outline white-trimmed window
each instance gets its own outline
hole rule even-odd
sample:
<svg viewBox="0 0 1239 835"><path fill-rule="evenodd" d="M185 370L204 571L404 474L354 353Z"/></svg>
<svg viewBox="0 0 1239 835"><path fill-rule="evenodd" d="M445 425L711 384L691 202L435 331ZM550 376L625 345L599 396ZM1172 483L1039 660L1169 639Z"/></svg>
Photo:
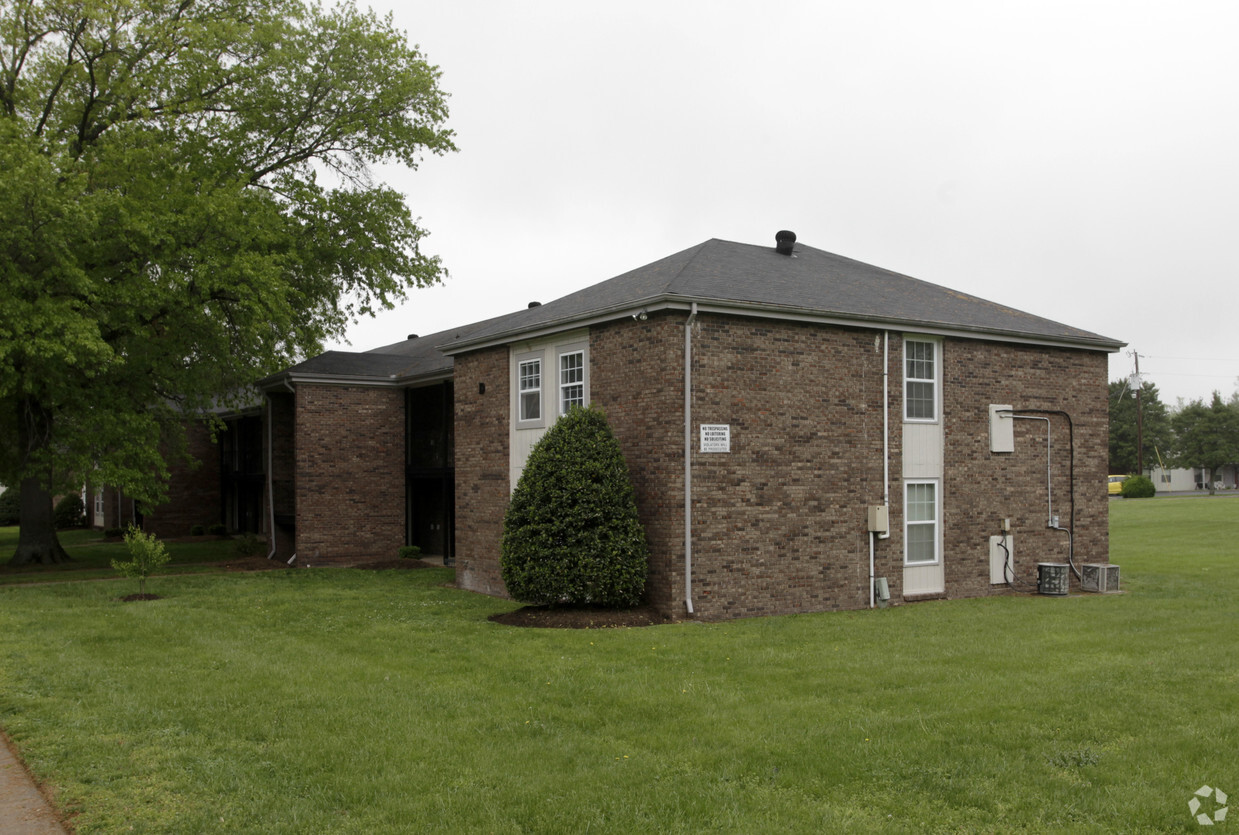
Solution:
<svg viewBox="0 0 1239 835"><path fill-rule="evenodd" d="M929 340L905 338L904 343L905 368L904 383L904 416L906 421L933 422L938 419L938 342Z"/></svg>
<svg viewBox="0 0 1239 835"><path fill-rule="evenodd" d="M574 406L585 406L585 361L583 349L559 354L559 414L565 414Z"/></svg>
<svg viewBox="0 0 1239 835"><path fill-rule="evenodd" d="M938 485L937 480L905 481L904 499L905 535L905 564L910 565L922 565L935 564L939 561L938 544Z"/></svg>
<svg viewBox="0 0 1239 835"><path fill-rule="evenodd" d="M539 356L518 360L517 367L518 391L518 420L522 423L540 422L542 418L542 360Z"/></svg>

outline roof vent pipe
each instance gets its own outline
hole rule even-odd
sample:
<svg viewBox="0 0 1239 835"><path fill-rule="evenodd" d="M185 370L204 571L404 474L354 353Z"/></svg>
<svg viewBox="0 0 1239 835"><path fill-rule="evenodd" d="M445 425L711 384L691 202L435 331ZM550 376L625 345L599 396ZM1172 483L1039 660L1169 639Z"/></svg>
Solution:
<svg viewBox="0 0 1239 835"><path fill-rule="evenodd" d="M541 302L536 301L532 301L527 304L527 309L532 309L541 306Z"/></svg>
<svg viewBox="0 0 1239 835"><path fill-rule="evenodd" d="M412 333L407 335L407 340L414 340L418 338L418 334Z"/></svg>
<svg viewBox="0 0 1239 835"><path fill-rule="evenodd" d="M783 255L791 255L793 251L793 246L796 240L796 236L794 232L786 230L781 230L776 233L776 251Z"/></svg>

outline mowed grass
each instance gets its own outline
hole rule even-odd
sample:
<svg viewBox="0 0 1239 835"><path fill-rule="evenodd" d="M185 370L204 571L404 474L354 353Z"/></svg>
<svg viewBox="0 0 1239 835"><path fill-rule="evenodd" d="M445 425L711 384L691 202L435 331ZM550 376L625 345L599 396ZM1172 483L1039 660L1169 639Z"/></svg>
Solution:
<svg viewBox="0 0 1239 835"><path fill-rule="evenodd" d="M52 785L79 832L889 832L1197 831L1187 803L1202 784L1239 796L1239 499L1203 498L1111 502L1113 561L1121 565L1124 594L1063 597L1009 596L918 604L879 610L616 630L521 630L486 621L517 604L450 589L451 569L385 571L330 569L158 578L149 587L164 600L121 604L127 581L0 587L0 720L35 774Z"/></svg>
<svg viewBox="0 0 1239 835"><path fill-rule="evenodd" d="M0 527L0 585L91 579L117 576L117 572L110 567L112 559L129 560L130 555L123 541L106 539L101 531L88 529L58 531L59 540L73 561L52 565L9 566L8 562L16 549L19 536L19 527ZM215 569L205 565L238 558L237 540L219 537L195 537L165 542L171 562L160 568L159 574L196 573Z"/></svg>

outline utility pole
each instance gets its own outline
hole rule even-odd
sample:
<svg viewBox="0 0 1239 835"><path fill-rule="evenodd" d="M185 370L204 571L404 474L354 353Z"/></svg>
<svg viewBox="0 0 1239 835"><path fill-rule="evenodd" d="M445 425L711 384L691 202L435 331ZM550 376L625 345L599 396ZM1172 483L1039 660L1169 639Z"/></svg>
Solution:
<svg viewBox="0 0 1239 835"><path fill-rule="evenodd" d="M1142 381L1139 370L1139 353L1132 350L1135 364L1135 373L1133 377L1136 398L1137 416L1137 449L1138 475L1144 476L1143 442L1142 429Z"/></svg>

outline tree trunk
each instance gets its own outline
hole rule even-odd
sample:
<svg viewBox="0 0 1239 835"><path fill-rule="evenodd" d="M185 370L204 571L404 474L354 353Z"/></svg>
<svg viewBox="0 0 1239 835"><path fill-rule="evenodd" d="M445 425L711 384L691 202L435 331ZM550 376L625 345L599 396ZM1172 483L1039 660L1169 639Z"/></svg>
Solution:
<svg viewBox="0 0 1239 835"><path fill-rule="evenodd" d="M52 496L39 482L38 478L25 478L21 484L21 503L19 539L16 551L8 564L13 565L41 564L45 565L72 561L58 540L53 519L53 507Z"/></svg>
<svg viewBox="0 0 1239 835"><path fill-rule="evenodd" d="M58 540L53 517L53 499L48 485L37 476L28 474L20 482L20 526L18 546L8 564L16 566L35 564L47 565L72 561ZM51 437L51 414L30 397L19 402L18 410L18 443L27 464L38 453L46 449ZM50 483L51 465L47 469Z"/></svg>

